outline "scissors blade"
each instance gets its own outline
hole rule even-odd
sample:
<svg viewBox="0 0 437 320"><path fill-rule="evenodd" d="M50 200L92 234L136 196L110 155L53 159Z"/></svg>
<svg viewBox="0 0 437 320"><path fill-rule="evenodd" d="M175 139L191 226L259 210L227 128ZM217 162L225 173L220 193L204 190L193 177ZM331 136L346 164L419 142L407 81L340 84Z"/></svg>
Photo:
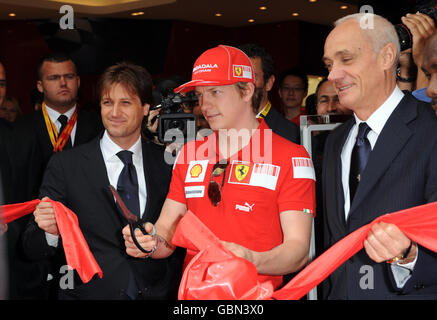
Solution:
<svg viewBox="0 0 437 320"><path fill-rule="evenodd" d="M130 222L136 222L138 221L138 217L130 212L130 211L126 206L122 200L118 193L112 185L109 185L109 187L112 193L120 207L127 220Z"/></svg>

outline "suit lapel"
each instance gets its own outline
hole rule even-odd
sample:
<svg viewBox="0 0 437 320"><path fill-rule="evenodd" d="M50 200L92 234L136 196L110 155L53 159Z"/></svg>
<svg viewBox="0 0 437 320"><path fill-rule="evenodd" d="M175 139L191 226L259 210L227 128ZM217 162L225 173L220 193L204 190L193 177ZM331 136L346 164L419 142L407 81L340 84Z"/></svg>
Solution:
<svg viewBox="0 0 437 320"><path fill-rule="evenodd" d="M35 115L35 119L36 131L39 138L37 139L40 141L41 145L41 150L44 159L49 159L50 157L53 153L53 146L51 142L42 111L40 109Z"/></svg>
<svg viewBox="0 0 437 320"><path fill-rule="evenodd" d="M372 151L365 169L362 175L362 179L356 192L354 200L351 206L350 215L352 215L356 209L362 202L385 173L390 165L401 151L412 135L411 131L406 124L417 117L417 111L416 102L409 95L405 95L388 120L378 138L377 142Z"/></svg>
<svg viewBox="0 0 437 320"><path fill-rule="evenodd" d="M345 200L344 197L344 193L342 181L342 166L341 155L343 148L348 136L350 131L354 124L354 119L350 119L342 128L342 132L339 132L340 136L340 139L337 139L333 146L335 158L336 168L334 181L337 181L335 188L336 188L337 203L336 214L337 212L336 218L337 217L341 227L344 228L346 224L344 210L344 204Z"/></svg>

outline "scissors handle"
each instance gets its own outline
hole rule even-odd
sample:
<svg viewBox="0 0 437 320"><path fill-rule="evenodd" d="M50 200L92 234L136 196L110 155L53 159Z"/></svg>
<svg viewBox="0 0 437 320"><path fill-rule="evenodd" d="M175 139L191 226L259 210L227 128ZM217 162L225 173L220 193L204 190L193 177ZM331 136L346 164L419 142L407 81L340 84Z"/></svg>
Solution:
<svg viewBox="0 0 437 320"><path fill-rule="evenodd" d="M136 236L135 235L135 229L139 228L138 229L145 235L148 235L147 231L146 231L141 222L139 222L131 223L133 222L129 223L132 238L134 243L137 247L138 249L144 253L150 253L154 250L147 250L142 247L137 240Z"/></svg>

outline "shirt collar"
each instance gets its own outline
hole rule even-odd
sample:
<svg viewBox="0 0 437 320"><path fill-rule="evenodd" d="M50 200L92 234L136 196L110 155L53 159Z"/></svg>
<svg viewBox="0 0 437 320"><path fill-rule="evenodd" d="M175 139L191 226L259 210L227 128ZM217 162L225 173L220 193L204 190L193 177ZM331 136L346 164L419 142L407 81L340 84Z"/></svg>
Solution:
<svg viewBox="0 0 437 320"><path fill-rule="evenodd" d="M102 154L105 162L109 160L113 157L119 152L123 150L124 150L113 141L112 140L109 136L106 130L105 130L100 143ZM140 156L142 151L141 142L141 136L139 136L137 141L128 150L132 152L133 152L133 157L134 159Z"/></svg>
<svg viewBox="0 0 437 320"><path fill-rule="evenodd" d="M59 116L62 114L53 109L46 104L45 104L48 116L49 116L52 121L53 122L57 121ZM70 119L74 112L76 108L76 105L67 111L68 112L62 113Z"/></svg>
<svg viewBox="0 0 437 320"><path fill-rule="evenodd" d="M400 90L398 86L396 86L392 93L386 101L378 108L371 115L365 122L366 122L371 129L373 131L379 135L388 119L396 107L402 99L404 97L404 93ZM360 120L354 113L355 120L357 124L359 124L364 121Z"/></svg>

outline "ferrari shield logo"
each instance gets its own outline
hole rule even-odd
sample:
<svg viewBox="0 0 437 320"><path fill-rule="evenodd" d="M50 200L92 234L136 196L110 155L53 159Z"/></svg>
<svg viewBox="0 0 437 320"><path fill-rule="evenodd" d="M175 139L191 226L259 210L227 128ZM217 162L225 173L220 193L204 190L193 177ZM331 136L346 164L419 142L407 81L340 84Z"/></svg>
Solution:
<svg viewBox="0 0 437 320"><path fill-rule="evenodd" d="M235 177L236 177L238 181L242 181L247 175L249 171L250 167L249 165L240 164L235 166Z"/></svg>
<svg viewBox="0 0 437 320"><path fill-rule="evenodd" d="M242 75L242 67L240 66L235 66L234 69L235 75L239 77Z"/></svg>

